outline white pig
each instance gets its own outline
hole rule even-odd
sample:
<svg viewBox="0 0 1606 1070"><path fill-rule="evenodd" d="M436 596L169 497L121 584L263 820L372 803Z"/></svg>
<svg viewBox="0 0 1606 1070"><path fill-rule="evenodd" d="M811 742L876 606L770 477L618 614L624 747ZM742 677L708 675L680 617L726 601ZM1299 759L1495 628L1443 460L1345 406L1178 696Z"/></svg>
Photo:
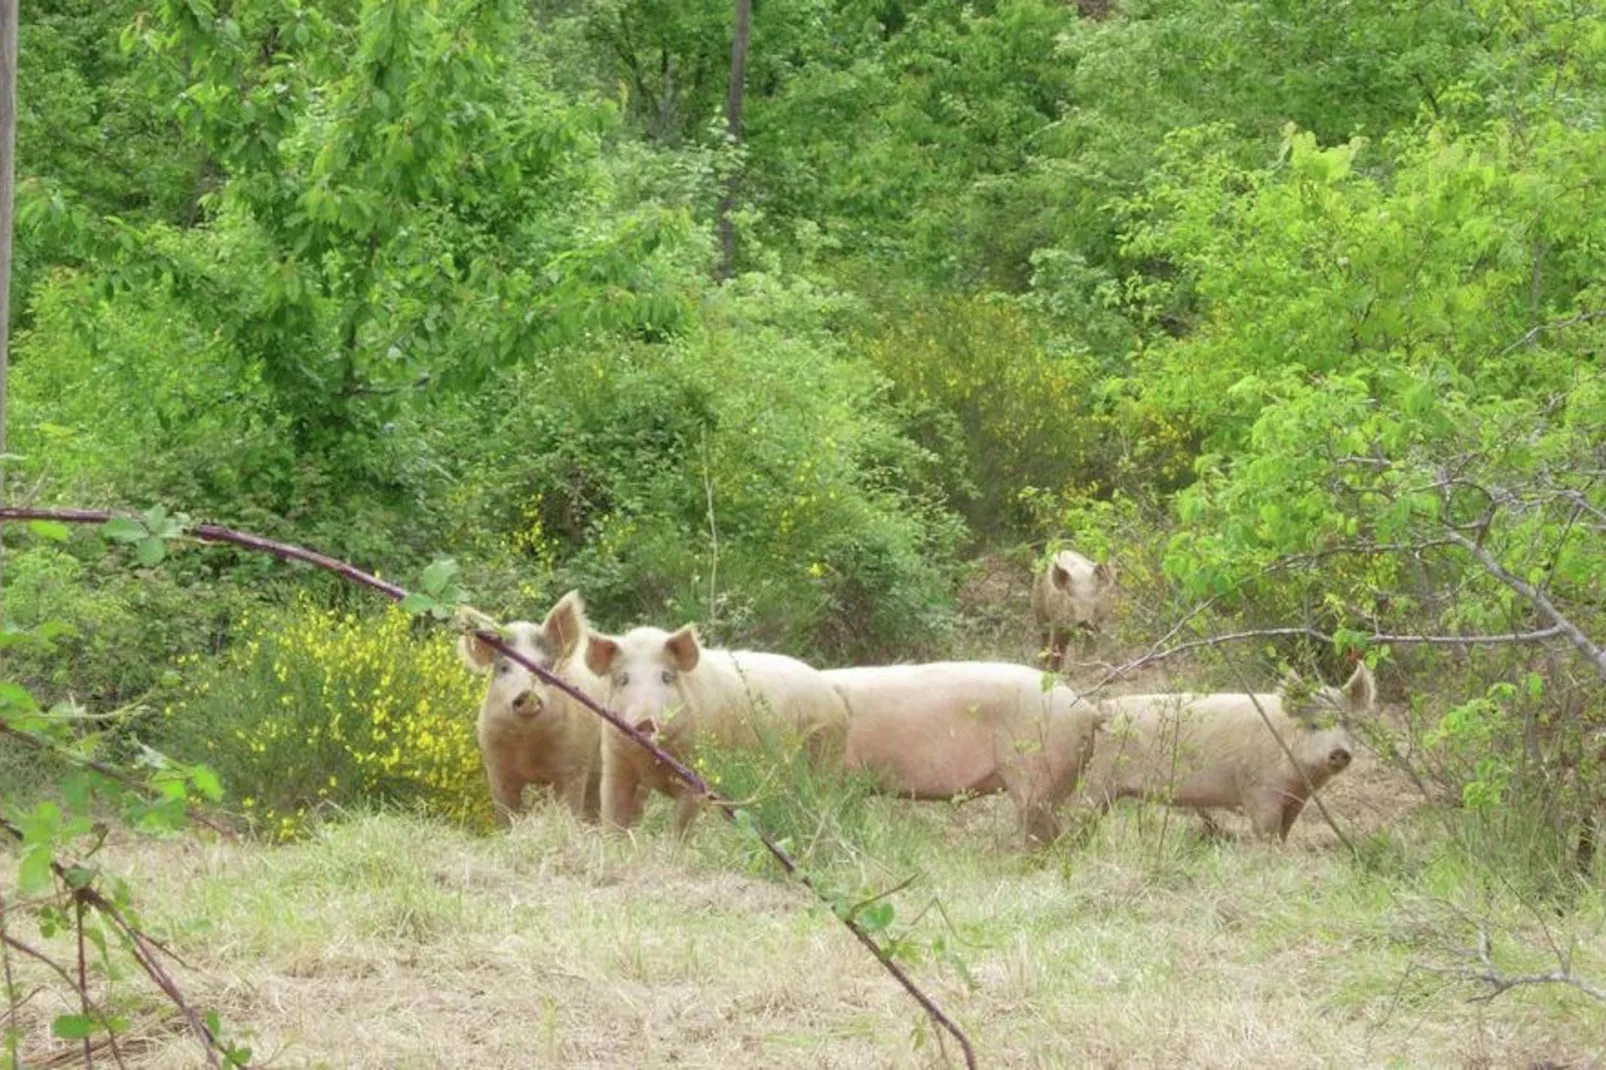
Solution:
<svg viewBox="0 0 1606 1070"><path fill-rule="evenodd" d="M1092 752L1101 710L1062 684L1052 682L1046 690L1043 671L1006 663L946 662L828 670L823 674L848 705L849 727L843 765L876 774L886 792L917 799L948 799L964 793L1007 792L1018 806L1027 840L1046 845L1059 835L1054 806L1069 796Z"/></svg>
<svg viewBox="0 0 1606 1070"><path fill-rule="evenodd" d="M1117 798L1138 797L1193 809L1230 808L1244 812L1258 836L1284 840L1312 794L1350 765L1356 746L1343 721L1372 711L1377 703L1374 677L1362 663L1342 688L1323 687L1297 700L1292 687L1276 693L1164 694L1129 695L1103 701L1111 716L1101 732L1083 798L1102 812Z"/></svg>
<svg viewBox="0 0 1606 1070"><path fill-rule="evenodd" d="M699 739L711 739L726 747L755 747L760 729L777 730L806 742L820 754L839 753L848 718L843 703L817 670L796 659L772 653L703 649L691 624L671 633L652 627L637 628L618 638L592 633L585 657L592 672L605 680L608 707L678 760L687 761ZM683 836L698 812L701 799L641 747L617 729L608 728L602 738L602 813L613 827L630 828L639 817L648 790L659 790L676 800L675 831Z"/></svg>
<svg viewBox="0 0 1606 1070"><path fill-rule="evenodd" d="M547 785L580 818L595 821L599 806L600 766L599 756L600 718L559 689L548 685L526 669L469 633L459 638L459 655L473 671L491 674L477 724L478 741L500 822L522 809L524 788L530 784ZM507 644L531 660L595 698L601 691L601 683L589 670L582 655L588 627L579 593L571 590L552 609L540 625L522 621L507 626Z"/></svg>
<svg viewBox="0 0 1606 1070"><path fill-rule="evenodd" d="M1033 613L1049 659L1049 667L1057 672L1063 670L1069 636L1073 632L1080 632L1086 640L1097 634L1112 613L1115 585L1115 568L1110 562L1095 564L1075 551L1061 550L1052 557L1035 579L1032 594Z"/></svg>

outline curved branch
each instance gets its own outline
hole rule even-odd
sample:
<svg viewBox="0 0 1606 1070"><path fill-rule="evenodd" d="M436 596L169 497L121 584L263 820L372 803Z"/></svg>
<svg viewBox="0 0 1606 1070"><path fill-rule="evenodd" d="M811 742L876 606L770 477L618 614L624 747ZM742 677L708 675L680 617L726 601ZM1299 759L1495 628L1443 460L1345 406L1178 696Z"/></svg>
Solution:
<svg viewBox="0 0 1606 1070"><path fill-rule="evenodd" d="M1509 571L1481 544L1453 530L1447 530L1447 536L1464 549L1491 575L1524 598L1549 620L1591 662L1602 677L1606 680L1606 649L1595 643L1576 625L1560 612L1545 593Z"/></svg>

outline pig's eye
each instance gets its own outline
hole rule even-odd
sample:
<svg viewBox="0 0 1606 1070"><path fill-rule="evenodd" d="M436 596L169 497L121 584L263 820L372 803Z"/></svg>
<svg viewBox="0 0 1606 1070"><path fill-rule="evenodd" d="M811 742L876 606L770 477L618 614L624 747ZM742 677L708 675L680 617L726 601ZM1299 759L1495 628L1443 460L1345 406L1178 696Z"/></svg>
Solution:
<svg viewBox="0 0 1606 1070"><path fill-rule="evenodd" d="M615 682L617 686L622 687L628 685L629 681L629 673L621 673L617 675Z"/></svg>
<svg viewBox="0 0 1606 1070"><path fill-rule="evenodd" d="M510 666L507 661L499 659L496 663L494 671L496 675L501 676L506 674L509 670Z"/></svg>
<svg viewBox="0 0 1606 1070"><path fill-rule="evenodd" d="M664 684L673 684L675 676L674 671L666 669L661 672L661 679Z"/></svg>

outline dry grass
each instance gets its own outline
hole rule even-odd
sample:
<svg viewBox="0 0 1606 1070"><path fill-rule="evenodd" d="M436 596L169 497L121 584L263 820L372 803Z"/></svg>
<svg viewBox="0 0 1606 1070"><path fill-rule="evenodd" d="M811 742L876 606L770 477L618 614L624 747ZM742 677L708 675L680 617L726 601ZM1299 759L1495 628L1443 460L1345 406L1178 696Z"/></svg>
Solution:
<svg viewBox="0 0 1606 1070"><path fill-rule="evenodd" d="M269 1065L351 1067L906 1067L942 1065L942 1054L907 999L801 889L740 871L745 852L735 831L705 820L685 847L651 831L634 841L610 840L546 807L505 835L482 839L408 817L371 815L328 826L312 841L281 847L174 842L118 844L111 854L190 965L182 974L192 996L244 1031ZM928 955L915 973L969 1030L986 1067L1585 1066L1606 1038L1606 1008L1561 989L1525 989L1486 1006L1421 965L1446 962L1464 939L1445 900L1537 937L1536 918L1510 896L1476 894L1476 875L1435 846L1431 823L1395 820L1385 865L1362 866L1337 850L1334 834L1307 818L1286 850L1200 837L1192 820L1154 808L1120 809L1080 846L1027 858L1012 847L1013 817L992 799L954 807L877 801L862 831L873 855L848 856L828 875L840 885L888 883L918 869L922 880L898 898L901 919L939 898L975 985ZM197 1049L153 999L138 1010L130 1066L198 1066ZM1606 977L1605 909L1596 897L1543 920L1578 941L1578 971ZM24 1008L32 1051L46 1055L48 1018L63 1009L41 994ZM1388 779L1363 763L1333 806L1346 815ZM934 909L915 928L923 939L946 931Z"/></svg>

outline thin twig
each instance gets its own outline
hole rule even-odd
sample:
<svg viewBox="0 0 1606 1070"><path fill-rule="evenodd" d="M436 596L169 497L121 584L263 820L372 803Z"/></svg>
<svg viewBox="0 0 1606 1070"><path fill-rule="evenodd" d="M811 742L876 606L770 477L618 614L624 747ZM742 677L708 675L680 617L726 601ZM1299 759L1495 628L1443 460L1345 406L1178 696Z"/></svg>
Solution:
<svg viewBox="0 0 1606 1070"><path fill-rule="evenodd" d="M1559 965L1555 970L1513 975L1502 973L1493 961L1492 940L1486 926L1479 923L1476 946L1465 953L1476 965L1444 966L1424 966L1432 972L1458 976L1467 981L1485 985L1487 990L1470 996L1471 1001L1486 1003L1515 988L1543 985L1559 985L1569 987L1606 1004L1606 988L1576 976L1572 971L1566 956L1557 951Z"/></svg>
<svg viewBox="0 0 1606 1070"><path fill-rule="evenodd" d="M80 998L80 1009L85 1018L92 1020L88 988L86 954L84 930L84 903L82 898L75 896L74 902L78 979L77 986ZM93 1049L90 1033L87 1030L83 1039L85 1070L93 1070Z"/></svg>
<svg viewBox="0 0 1606 1070"><path fill-rule="evenodd" d="M1104 679L1088 688L1083 694L1095 693L1109 683L1149 665L1163 661L1190 650L1221 646L1249 640L1296 637L1309 639L1331 645L1336 643L1335 637L1312 627L1294 626L1248 630L1191 640L1162 649L1154 649L1123 665L1110 667ZM1449 646L1523 644L1541 643L1567 635L1564 625L1557 624L1547 628L1524 632L1464 635L1389 634L1379 633L1358 635L1358 640L1368 645L1432 645Z"/></svg>
<svg viewBox="0 0 1606 1070"><path fill-rule="evenodd" d="M1606 315L1606 309L1577 314L1567 319L1536 325L1500 352L1500 356L1504 356L1519 348L1532 342L1542 333L1564 329L1592 321Z"/></svg>
<svg viewBox="0 0 1606 1070"><path fill-rule="evenodd" d="M127 939L130 952L147 975L179 1010L202 1045L209 1065L221 1066L216 1055L225 1048L190 1006L176 983L157 958L153 949L157 949L177 959L170 950L135 926L117 906L92 887L74 887L67 870L60 862L52 860L51 868L57 878L72 891L75 903L91 907L112 923ZM20 843L24 837L22 830L4 818L0 818L0 828Z"/></svg>
<svg viewBox="0 0 1606 1070"><path fill-rule="evenodd" d="M20 953L43 964L63 979L69 987L78 989L84 1001L84 1012L87 1016L92 1012L104 1021L107 1016L105 1011L89 999L87 989L76 984L68 968L51 959L43 952L13 937L0 933L0 948L5 951L9 971L9 952L14 949ZM124 1065L121 1053L117 1046L115 1033L108 1029L106 1034L109 1048L118 1066ZM20 1070L19 1056L14 1053L13 1070ZM8 1017L15 1018L17 1004L13 1005Z"/></svg>
<svg viewBox="0 0 1606 1070"><path fill-rule="evenodd" d="M701 433L700 447L711 555L710 564L708 609L708 626L711 635L717 630L717 580L720 552L712 479L708 457L706 426Z"/></svg>
<svg viewBox="0 0 1606 1070"><path fill-rule="evenodd" d="M8 1021L14 1022L20 1005L17 997L11 955L11 942L7 930L7 905L3 894L0 894L0 971L2 969L8 1009ZM20 1070L20 1052L12 1050L11 1070Z"/></svg>
<svg viewBox="0 0 1606 1070"><path fill-rule="evenodd" d="M41 753L46 753L90 769L148 797L151 793L148 788L114 768L89 757L68 752L33 734L16 728L0 716L0 736L7 736ZM226 840L235 841L237 837L233 830L208 816L193 804L187 803L188 816L223 836Z"/></svg>

